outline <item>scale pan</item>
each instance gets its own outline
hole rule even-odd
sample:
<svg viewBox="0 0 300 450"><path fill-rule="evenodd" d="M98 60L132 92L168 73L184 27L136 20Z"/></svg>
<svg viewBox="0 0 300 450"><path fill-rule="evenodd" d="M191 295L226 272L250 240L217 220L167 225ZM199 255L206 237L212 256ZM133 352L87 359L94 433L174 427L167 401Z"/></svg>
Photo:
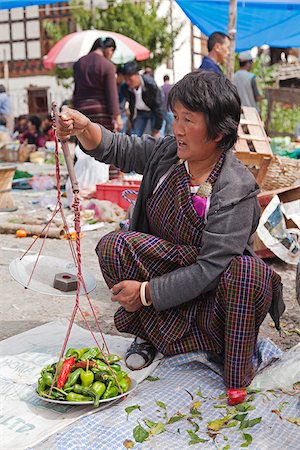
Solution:
<svg viewBox="0 0 300 450"><path fill-rule="evenodd" d="M11 275L17 282L31 290L41 293L54 296L72 296L76 295L76 290L65 292L57 289L53 287L55 275L61 273L67 273L73 275L77 275L77 268L74 263L60 258L48 256L40 256L29 285L28 283L32 270L37 258L37 254L33 255L27 255L22 258L18 258L12 261L9 266L9 271ZM93 275L87 270L82 268L82 273L86 288L87 293L91 292L96 286L96 281ZM84 295L85 293L82 285L80 288L80 295Z"/></svg>

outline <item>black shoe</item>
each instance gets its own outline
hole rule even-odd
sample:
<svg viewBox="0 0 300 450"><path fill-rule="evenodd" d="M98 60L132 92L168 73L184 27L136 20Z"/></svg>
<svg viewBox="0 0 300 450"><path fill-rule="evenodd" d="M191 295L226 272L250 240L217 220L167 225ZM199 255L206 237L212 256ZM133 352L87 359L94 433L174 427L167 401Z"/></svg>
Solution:
<svg viewBox="0 0 300 450"><path fill-rule="evenodd" d="M150 343L145 341L143 342L137 342L137 336L132 343L127 351L126 355L125 362L127 366L130 370L139 370L144 368L150 365L153 361L155 357L157 352L154 346ZM133 364L133 362L128 361L129 357L133 355L137 355L140 356L140 363Z"/></svg>

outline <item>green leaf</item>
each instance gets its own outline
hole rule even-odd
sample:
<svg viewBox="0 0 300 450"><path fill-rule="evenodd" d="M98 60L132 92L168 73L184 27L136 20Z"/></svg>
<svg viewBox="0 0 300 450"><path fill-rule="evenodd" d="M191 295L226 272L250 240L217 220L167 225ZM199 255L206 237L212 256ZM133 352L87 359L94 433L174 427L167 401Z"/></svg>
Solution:
<svg viewBox="0 0 300 450"><path fill-rule="evenodd" d="M133 436L136 442L141 443L145 441L149 436L149 432L145 429L140 425L140 424L136 426L133 431Z"/></svg>
<svg viewBox="0 0 300 450"><path fill-rule="evenodd" d="M224 428L232 428L236 426L239 422L237 421L231 421L231 422L227 424Z"/></svg>
<svg viewBox="0 0 300 450"><path fill-rule="evenodd" d="M150 375L151 376L146 377L145 380L148 381L152 382L160 380L160 379L159 377L155 377Z"/></svg>
<svg viewBox="0 0 300 450"><path fill-rule="evenodd" d="M228 443L223 449L224 450L229 450L231 447Z"/></svg>
<svg viewBox="0 0 300 450"><path fill-rule="evenodd" d="M203 439L201 438L195 433L191 430L187 430L187 432L191 438L190 442L189 440L189 445L193 445L199 443L203 443L208 441L207 439Z"/></svg>
<svg viewBox="0 0 300 450"><path fill-rule="evenodd" d="M191 417L194 418L199 418L197 419L202 420L202 416L201 412L196 409L193 409L189 412L191 413Z"/></svg>
<svg viewBox="0 0 300 450"><path fill-rule="evenodd" d="M200 428L198 424L197 423L193 421L191 417L187 418L187 420L191 423L194 428L194 432L198 432Z"/></svg>
<svg viewBox="0 0 300 450"><path fill-rule="evenodd" d="M242 438L246 441L242 443L241 446L241 447L245 448L243 447L248 447L251 443L253 439L251 435L246 433L242 433Z"/></svg>
<svg viewBox="0 0 300 450"><path fill-rule="evenodd" d="M217 419L213 421L209 421L207 426L209 430L214 431L218 431L222 428L226 426L228 424L232 417L228 416L226 416L221 419Z"/></svg>
<svg viewBox="0 0 300 450"><path fill-rule="evenodd" d="M157 422L155 422L145 419L144 421L145 423L150 429L157 425Z"/></svg>
<svg viewBox="0 0 300 450"><path fill-rule="evenodd" d="M156 405L161 408L165 410L167 409L165 403L164 403L160 401L156 401Z"/></svg>
<svg viewBox="0 0 300 450"><path fill-rule="evenodd" d="M287 418L287 422L288 421L296 425L300 426L300 418L295 418L289 417L291 418Z"/></svg>
<svg viewBox="0 0 300 450"><path fill-rule="evenodd" d="M279 411L282 412L283 409L286 404L289 404L287 403L289 402L285 401L281 403L279 407Z"/></svg>
<svg viewBox="0 0 300 450"><path fill-rule="evenodd" d="M128 417L131 412L137 409L140 410L141 410L141 407L138 405L132 405L134 406L130 406L126 408L125 407L125 411L127 414L127 419L128 421Z"/></svg>
<svg viewBox="0 0 300 450"><path fill-rule="evenodd" d="M249 387L246 387L247 394L254 394L259 393L262 391L259 389L253 389Z"/></svg>
<svg viewBox="0 0 300 450"><path fill-rule="evenodd" d="M199 390L196 394L197 396L204 399L206 398L208 398L203 395L201 390Z"/></svg>
<svg viewBox="0 0 300 450"><path fill-rule="evenodd" d="M225 408L226 410L227 406L228 405L214 405L213 407L217 409Z"/></svg>
<svg viewBox="0 0 300 450"><path fill-rule="evenodd" d="M238 414L233 417L233 419L238 421L243 422L246 418L248 414L249 413L245 413L243 414Z"/></svg>
<svg viewBox="0 0 300 450"><path fill-rule="evenodd" d="M163 433L165 430L165 424L161 422L159 422L156 424L152 427L151 426L150 434L153 435L157 435Z"/></svg>
<svg viewBox="0 0 300 450"><path fill-rule="evenodd" d="M261 422L262 418L263 417L259 417L257 418L245 420L242 423L241 421L240 429L243 429L252 427Z"/></svg>
<svg viewBox="0 0 300 450"><path fill-rule="evenodd" d="M169 418L169 421L168 419L167 424L171 424L177 422L181 420L185 417L185 415L180 413L179 411L177 414Z"/></svg>
<svg viewBox="0 0 300 450"><path fill-rule="evenodd" d="M235 405L235 409L240 412L244 412L252 410L255 410L256 408L255 406L251 405L247 402L242 403L237 405Z"/></svg>

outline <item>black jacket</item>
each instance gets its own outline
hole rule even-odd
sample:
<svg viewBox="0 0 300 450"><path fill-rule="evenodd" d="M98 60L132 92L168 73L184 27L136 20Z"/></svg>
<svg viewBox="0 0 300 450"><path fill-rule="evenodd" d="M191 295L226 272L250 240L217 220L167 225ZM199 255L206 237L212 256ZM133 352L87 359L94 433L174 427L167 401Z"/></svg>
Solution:
<svg viewBox="0 0 300 450"><path fill-rule="evenodd" d="M148 76L144 75L140 75L142 80L142 98L145 104L149 107L151 111L155 116L155 121L154 128L159 131L163 122L164 109L163 102L162 94L160 89L152 78ZM133 91L126 83L122 83L120 87L120 99L126 98L129 103L130 116L130 120L134 120L136 116L137 112L135 106L135 95Z"/></svg>

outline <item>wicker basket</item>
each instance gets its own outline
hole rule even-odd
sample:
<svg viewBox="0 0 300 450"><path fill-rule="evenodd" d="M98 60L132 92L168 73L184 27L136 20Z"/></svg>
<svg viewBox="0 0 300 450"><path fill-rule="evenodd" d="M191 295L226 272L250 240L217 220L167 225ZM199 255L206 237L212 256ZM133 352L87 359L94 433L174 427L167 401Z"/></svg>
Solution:
<svg viewBox="0 0 300 450"><path fill-rule="evenodd" d="M276 155L272 160L270 164L266 175L260 187L264 191L272 190L292 186L294 182L298 179L300 180L300 160L294 159L287 157L283 157Z"/></svg>
<svg viewBox="0 0 300 450"><path fill-rule="evenodd" d="M12 187L12 182L15 171L17 167L16 165L4 163L0 163L0 212L7 212L14 211L17 209L14 204L14 202L11 191Z"/></svg>
<svg viewBox="0 0 300 450"><path fill-rule="evenodd" d="M29 155L36 150L36 146L32 144L21 144L13 142L5 145L1 148L0 153L0 158L1 160L9 163L20 162L20 163L24 162L29 161Z"/></svg>

